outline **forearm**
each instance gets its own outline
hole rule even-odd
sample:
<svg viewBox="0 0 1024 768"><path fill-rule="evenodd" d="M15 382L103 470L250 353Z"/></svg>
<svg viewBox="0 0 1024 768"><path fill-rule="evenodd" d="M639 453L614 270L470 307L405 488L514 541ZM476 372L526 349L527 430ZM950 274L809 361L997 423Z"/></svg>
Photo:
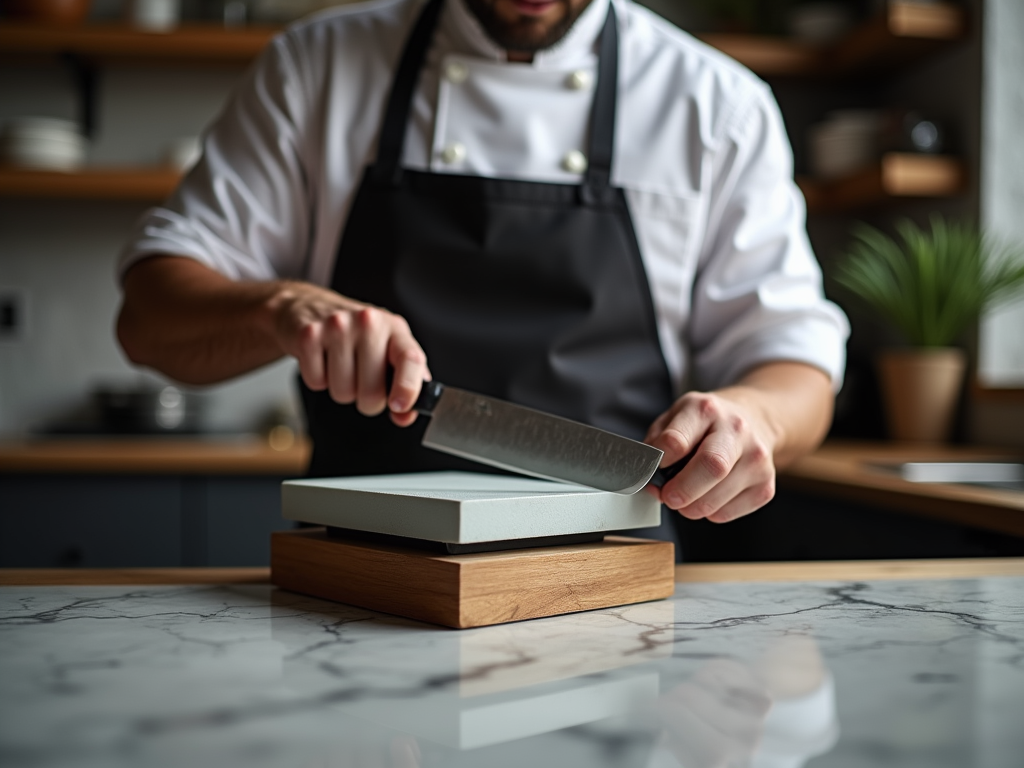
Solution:
<svg viewBox="0 0 1024 768"><path fill-rule="evenodd" d="M430 378L426 357L403 317L341 295L329 289L301 281L233 281L188 258L160 255L135 264L124 277L124 300L117 323L118 337L130 359L185 383L204 384L219 382L250 371L287 355L297 360L303 381L314 391L327 390L338 404L354 403L360 412L372 416L390 409L392 422L405 427L417 419L412 409L424 380ZM394 371L390 392L386 390L386 371Z"/></svg>
<svg viewBox="0 0 1024 768"><path fill-rule="evenodd" d="M758 414L773 435L773 456L775 467L781 468L818 446L828 430L832 420L834 400L830 379L824 372L807 364L791 362L771 362L752 369L736 384L718 391L719 395L751 409Z"/></svg>
<svg viewBox="0 0 1024 768"><path fill-rule="evenodd" d="M170 256L155 256L138 263L129 270L124 279L124 298L117 323L118 339L132 362L153 368L176 380L191 384L207 384L225 380L256 369L281 357L284 353L273 332L273 304L288 284L281 282L233 281L190 259Z"/></svg>

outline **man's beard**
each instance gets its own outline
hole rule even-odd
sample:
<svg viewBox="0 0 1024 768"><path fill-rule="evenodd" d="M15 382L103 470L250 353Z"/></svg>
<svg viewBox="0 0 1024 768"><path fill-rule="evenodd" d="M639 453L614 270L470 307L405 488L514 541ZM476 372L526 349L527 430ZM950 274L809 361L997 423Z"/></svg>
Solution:
<svg viewBox="0 0 1024 768"><path fill-rule="evenodd" d="M562 39L585 9L589 6L589 2L582 3L574 10L568 0L557 0L565 9L565 13L559 20L549 27L537 18L524 16L518 22L510 23L497 15L494 9L493 0L465 0L467 6L480 23L486 33L503 50L532 53L550 47Z"/></svg>

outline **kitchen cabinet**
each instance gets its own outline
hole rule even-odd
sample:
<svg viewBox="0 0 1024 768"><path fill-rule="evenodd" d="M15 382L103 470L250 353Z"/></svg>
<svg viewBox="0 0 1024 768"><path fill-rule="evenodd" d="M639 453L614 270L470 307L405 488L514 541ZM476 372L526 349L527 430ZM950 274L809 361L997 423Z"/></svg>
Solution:
<svg viewBox="0 0 1024 768"><path fill-rule="evenodd" d="M280 484L285 476L45 475L28 475L0 475L0 567L106 567L253 566L269 564L269 535L274 531L292 528L295 524L280 517Z"/></svg>
<svg viewBox="0 0 1024 768"><path fill-rule="evenodd" d="M275 451L260 441L219 442L207 440L107 438L0 445L0 567L100 567L245 566L269 564L269 533L294 527L280 514L280 482L304 474L310 448L303 440L285 451Z"/></svg>
<svg viewBox="0 0 1024 768"><path fill-rule="evenodd" d="M1 475L0 484L0 567L72 567L159 566L182 565L182 489L179 479L163 477L102 477L54 475L17 476Z"/></svg>
<svg viewBox="0 0 1024 768"><path fill-rule="evenodd" d="M900 475L897 467L904 462L1022 462L1021 451L978 447L833 440L779 472L777 497L760 511L724 526L707 525L700 521L680 521L683 562L789 561L1024 556L1024 491L968 484L911 482Z"/></svg>

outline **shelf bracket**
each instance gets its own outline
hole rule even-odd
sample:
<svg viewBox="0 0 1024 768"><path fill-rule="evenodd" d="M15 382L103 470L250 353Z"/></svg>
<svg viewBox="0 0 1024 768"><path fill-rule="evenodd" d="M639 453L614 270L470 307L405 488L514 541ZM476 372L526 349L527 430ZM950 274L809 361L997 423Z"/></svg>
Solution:
<svg viewBox="0 0 1024 768"><path fill-rule="evenodd" d="M72 76L77 98L77 111L84 135L89 139L93 139L97 128L97 109L99 72L95 64L78 54L66 52L61 54L60 59Z"/></svg>

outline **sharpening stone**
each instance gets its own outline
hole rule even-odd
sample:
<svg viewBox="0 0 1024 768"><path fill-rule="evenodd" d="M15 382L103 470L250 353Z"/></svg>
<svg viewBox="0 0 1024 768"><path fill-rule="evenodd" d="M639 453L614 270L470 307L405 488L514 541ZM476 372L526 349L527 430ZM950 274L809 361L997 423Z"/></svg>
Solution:
<svg viewBox="0 0 1024 768"><path fill-rule="evenodd" d="M657 526L660 521L660 503L644 490L628 496L573 485L523 477L461 472L437 472L285 481L282 487L282 509L284 518L321 525L449 543L490 542L582 533L605 532Z"/></svg>

